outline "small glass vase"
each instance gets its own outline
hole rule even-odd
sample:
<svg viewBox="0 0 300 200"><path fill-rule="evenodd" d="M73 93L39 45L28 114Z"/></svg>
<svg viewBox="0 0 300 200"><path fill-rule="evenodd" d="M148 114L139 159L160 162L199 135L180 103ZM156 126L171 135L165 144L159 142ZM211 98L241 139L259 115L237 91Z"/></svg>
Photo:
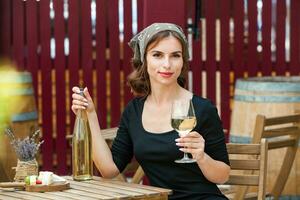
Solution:
<svg viewBox="0 0 300 200"><path fill-rule="evenodd" d="M16 173L14 179L17 182L24 182L24 181L27 175L28 176L34 175L38 176L38 163L36 159L31 160L27 161L22 161L18 159L17 166L16 168L15 166Z"/></svg>

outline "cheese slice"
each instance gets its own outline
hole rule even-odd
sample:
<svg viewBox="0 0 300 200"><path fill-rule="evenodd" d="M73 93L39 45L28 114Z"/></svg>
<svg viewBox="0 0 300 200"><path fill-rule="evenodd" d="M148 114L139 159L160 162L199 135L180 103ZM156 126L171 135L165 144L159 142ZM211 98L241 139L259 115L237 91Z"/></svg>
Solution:
<svg viewBox="0 0 300 200"><path fill-rule="evenodd" d="M39 175L38 180L41 180L42 181L42 185L50 185L53 181L53 172L45 171L40 171Z"/></svg>

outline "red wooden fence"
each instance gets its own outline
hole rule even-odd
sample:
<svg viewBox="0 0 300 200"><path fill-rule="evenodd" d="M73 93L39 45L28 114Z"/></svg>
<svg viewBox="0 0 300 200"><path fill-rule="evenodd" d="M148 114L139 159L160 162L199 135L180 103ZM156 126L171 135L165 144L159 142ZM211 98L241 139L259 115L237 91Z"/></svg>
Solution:
<svg viewBox="0 0 300 200"><path fill-rule="evenodd" d="M55 170L59 174L65 174L69 172L70 148L64 136L71 133L75 116L70 111L71 88L75 85L83 85L88 87L94 98L99 116L100 126L104 128L117 125L123 107L133 97L125 83L126 77L131 72L130 60L132 53L127 44L133 34L132 24L134 20L132 16L133 1L123 1L123 20L124 28L123 33L119 28L119 0L44 0L40 1L32 0L23 1L19 0L1 0L1 23L2 31L1 45L4 54L13 59L20 70L27 70L32 72L33 81L37 99L39 112L39 122L41 126L45 142L42 147L42 165L44 170ZM192 45L193 57L191 61L192 83L193 90L196 94L205 95L219 105L224 128L229 129L230 119L230 104L235 79L240 77L262 75L284 75L288 73L299 76L300 66L299 60L300 30L300 0L290 0L291 4L288 8L283 0L272 6L272 0L262 0L262 27L258 26L258 13L257 4L258 0L202 0L201 10L195 10L196 0L188 0L182 9L178 9L177 5L182 6L182 1L165 0L162 7L156 5L160 1L151 1L137 0L137 16L138 31L153 20L170 21L174 22L174 15L167 16L165 11L184 9L184 15L177 16L177 24L184 24L188 18L192 18L194 25L197 24L200 32L200 38L194 38ZM290 60L285 57L286 25L287 7L290 12L290 49ZM271 27L275 30L275 50L271 48ZM51 56L51 41L55 40L55 56ZM92 4L95 8L95 25L91 18ZM194 16L197 11L201 11L200 19L195 20ZM68 41L69 52L65 52L64 45ZM258 34L261 30L262 41L258 41ZM63 12L68 9L68 16ZM274 12L275 19L271 18Z"/></svg>

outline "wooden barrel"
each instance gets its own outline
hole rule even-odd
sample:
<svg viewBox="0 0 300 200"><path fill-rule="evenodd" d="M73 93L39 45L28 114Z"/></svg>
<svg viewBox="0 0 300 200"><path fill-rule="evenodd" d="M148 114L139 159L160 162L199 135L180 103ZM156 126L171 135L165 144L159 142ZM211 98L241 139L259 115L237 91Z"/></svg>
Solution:
<svg viewBox="0 0 300 200"><path fill-rule="evenodd" d="M253 134L253 130L255 125L255 119L258 113L268 117L272 117L293 114L297 111L300 111L300 77L256 77L255 78L239 79L236 81L233 108L231 117L230 140L232 142L245 143L249 143ZM294 164L287 182L284 189L282 196L300 198L300 158L299 147ZM285 149L278 149L269 151L267 183L267 191L269 191L273 185L274 179L278 173L283 159L283 154L285 153Z"/></svg>
<svg viewBox="0 0 300 200"><path fill-rule="evenodd" d="M0 99L0 107L2 114L1 126L3 132L3 127L11 126L12 130L16 137L22 139L30 135L34 131L38 128L38 120L37 112L31 75L30 73L26 72L0 71L0 92L1 90ZM11 168L16 167L17 163L17 158L13 148L9 141L8 137L1 132L0 135L0 181L13 181L13 179L16 171Z"/></svg>

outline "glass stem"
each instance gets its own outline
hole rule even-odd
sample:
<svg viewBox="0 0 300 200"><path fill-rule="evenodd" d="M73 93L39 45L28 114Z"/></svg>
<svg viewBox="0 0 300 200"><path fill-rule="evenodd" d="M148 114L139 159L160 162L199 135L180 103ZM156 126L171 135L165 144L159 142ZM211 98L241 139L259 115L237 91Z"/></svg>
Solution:
<svg viewBox="0 0 300 200"><path fill-rule="evenodd" d="M189 159L188 154L189 153L184 153L184 155L183 159Z"/></svg>

